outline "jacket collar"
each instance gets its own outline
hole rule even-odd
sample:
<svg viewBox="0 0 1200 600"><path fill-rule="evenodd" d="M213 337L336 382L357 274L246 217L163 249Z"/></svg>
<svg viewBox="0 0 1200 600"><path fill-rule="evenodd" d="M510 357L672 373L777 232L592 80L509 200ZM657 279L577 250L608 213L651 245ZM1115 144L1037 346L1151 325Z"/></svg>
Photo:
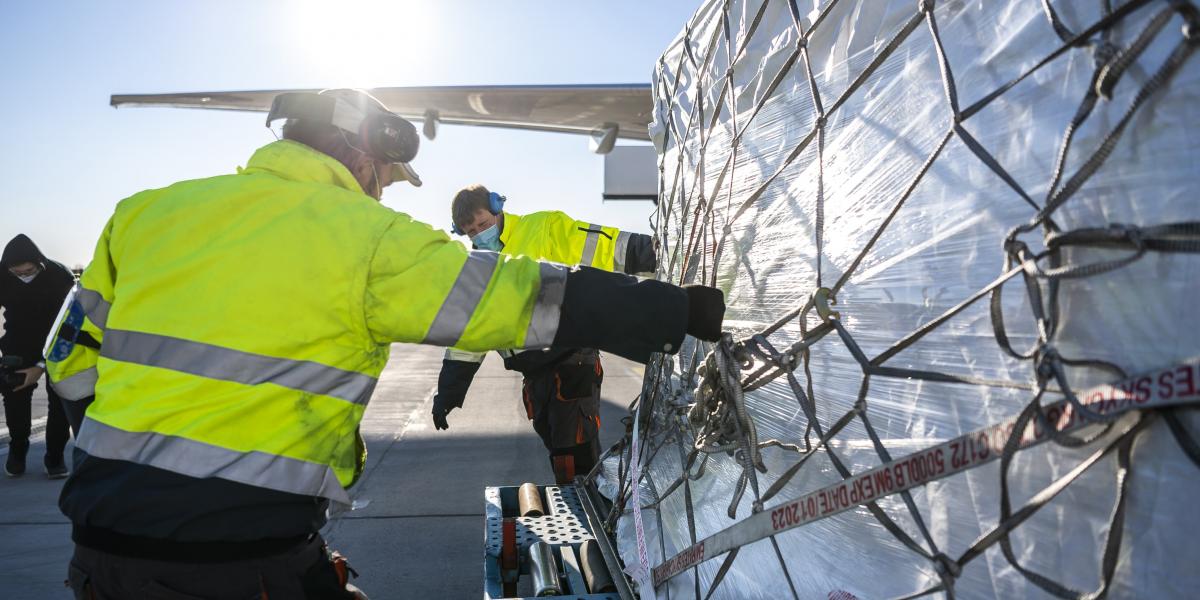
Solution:
<svg viewBox="0 0 1200 600"><path fill-rule="evenodd" d="M520 225L521 216L507 211L503 211L503 227L500 236L500 240L502 244L507 247L513 233Z"/></svg>
<svg viewBox="0 0 1200 600"><path fill-rule="evenodd" d="M259 148L248 161L246 167L237 169L239 174L269 173L291 181L328 184L363 194L362 188L346 167L333 158L298 142L287 140L280 140Z"/></svg>

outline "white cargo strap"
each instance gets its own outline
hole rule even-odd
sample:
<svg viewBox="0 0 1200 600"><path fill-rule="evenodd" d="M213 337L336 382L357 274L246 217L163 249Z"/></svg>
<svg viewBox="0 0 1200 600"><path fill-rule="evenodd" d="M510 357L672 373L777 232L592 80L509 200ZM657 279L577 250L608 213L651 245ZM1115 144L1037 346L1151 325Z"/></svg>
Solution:
<svg viewBox="0 0 1200 600"><path fill-rule="evenodd" d="M629 478L628 482L631 490L631 508L635 527L637 556L638 562L625 568L625 572L638 584L640 595L643 600L652 600L655 596L650 578L650 569L643 522L640 488L639 484L642 470L640 448L640 438L639 434L642 406L639 401L638 410L634 417L634 425L631 441L631 453Z"/></svg>
<svg viewBox="0 0 1200 600"><path fill-rule="evenodd" d="M678 574L709 559L765 538L946 477L999 459L1018 419L1012 418L901 458L757 513L688 547L653 569L653 582L656 587ZM1086 408L1113 418L1132 411L1200 403L1200 356L1166 369L1078 392L1077 397ZM1045 406L1044 412L1060 433L1069 433L1096 423L1077 413L1065 399ZM1026 449L1051 439L1052 433L1031 422L1020 439L1017 449ZM1198 382L1185 395L1178 386L1159 384L1162 380L1173 381L1177 373L1187 373L1190 381Z"/></svg>

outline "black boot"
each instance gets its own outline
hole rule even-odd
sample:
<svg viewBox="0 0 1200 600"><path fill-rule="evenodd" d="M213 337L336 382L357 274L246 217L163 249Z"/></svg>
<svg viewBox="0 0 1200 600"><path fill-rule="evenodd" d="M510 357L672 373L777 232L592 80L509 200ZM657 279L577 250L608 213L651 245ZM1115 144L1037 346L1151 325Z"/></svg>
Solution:
<svg viewBox="0 0 1200 600"><path fill-rule="evenodd" d="M9 451L5 467L5 472L8 477L18 477L24 474L26 469L26 457L29 446L28 440L19 441L14 439L9 445Z"/></svg>
<svg viewBox="0 0 1200 600"><path fill-rule="evenodd" d="M44 460L45 472L48 479L61 479L68 476L68 470L65 464L64 459L62 454L55 456L47 454Z"/></svg>

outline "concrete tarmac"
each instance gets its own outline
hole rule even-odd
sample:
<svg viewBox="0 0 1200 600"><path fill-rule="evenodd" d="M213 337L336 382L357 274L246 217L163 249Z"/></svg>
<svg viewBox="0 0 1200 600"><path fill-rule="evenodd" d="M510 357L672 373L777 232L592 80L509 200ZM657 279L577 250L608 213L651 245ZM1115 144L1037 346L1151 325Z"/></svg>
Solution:
<svg viewBox="0 0 1200 600"><path fill-rule="evenodd" d="M435 431L430 418L431 401L442 359L442 349L396 344L361 426L370 453L363 478L350 492L360 508L334 516L322 532L331 546L346 555L360 575L354 582L374 600L417 598L482 598L484 513L483 489L489 485L518 485L523 482L550 483L554 482L545 450L526 417L519 398L520 375L504 370L498 355L490 354L475 379L463 408L449 413L450 430ZM30 473L21 478L0 480L0 598L8 600L40 600L72 597L63 584L72 547L69 524L55 506L62 481L47 481L39 469L45 439L37 435L30 456ZM602 448L616 441L624 431L620 420L641 386L641 366L610 355L603 356Z"/></svg>

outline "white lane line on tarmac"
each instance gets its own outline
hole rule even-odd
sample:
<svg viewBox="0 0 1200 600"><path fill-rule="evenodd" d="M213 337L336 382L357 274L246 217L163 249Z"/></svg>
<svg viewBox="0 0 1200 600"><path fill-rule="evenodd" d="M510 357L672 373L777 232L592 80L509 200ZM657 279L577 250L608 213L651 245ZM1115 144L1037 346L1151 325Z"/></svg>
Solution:
<svg viewBox="0 0 1200 600"><path fill-rule="evenodd" d="M423 395L423 400L403 417L403 424L395 430L387 444L379 453L379 458L362 473L357 484L351 494L352 501L359 503L349 510L340 510L330 513L323 535L327 541L336 538L341 523L346 520L352 520L351 515L354 510L366 509L370 502L370 488L371 478L374 472L386 459L388 455L404 438L411 428L423 418L428 412L437 389L435 384ZM360 516L353 519L364 518Z"/></svg>

